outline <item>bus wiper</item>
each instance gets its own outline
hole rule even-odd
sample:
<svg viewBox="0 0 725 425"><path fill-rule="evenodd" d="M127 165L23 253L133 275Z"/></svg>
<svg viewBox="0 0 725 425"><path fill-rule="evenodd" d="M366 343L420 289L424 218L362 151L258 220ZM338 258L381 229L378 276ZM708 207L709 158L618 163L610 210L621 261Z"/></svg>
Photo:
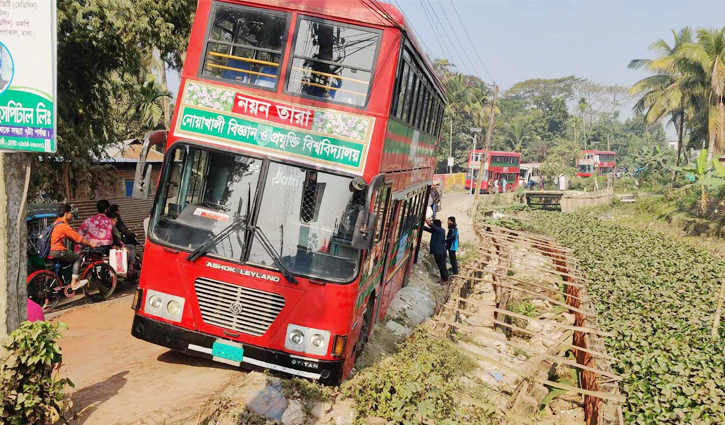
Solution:
<svg viewBox="0 0 725 425"><path fill-rule="evenodd" d="M297 281L289 268L282 262L280 254L275 249L262 230L262 229L256 226L247 226L247 229L251 230L254 237L258 240L269 256L270 256L282 275L285 277L288 282L296 284Z"/></svg>
<svg viewBox="0 0 725 425"><path fill-rule="evenodd" d="M237 216L232 223L211 239L201 245L189 254L186 258L187 261L193 262L207 252L211 248L227 237L232 232L236 230L242 226L246 226L247 222L246 217L241 216Z"/></svg>

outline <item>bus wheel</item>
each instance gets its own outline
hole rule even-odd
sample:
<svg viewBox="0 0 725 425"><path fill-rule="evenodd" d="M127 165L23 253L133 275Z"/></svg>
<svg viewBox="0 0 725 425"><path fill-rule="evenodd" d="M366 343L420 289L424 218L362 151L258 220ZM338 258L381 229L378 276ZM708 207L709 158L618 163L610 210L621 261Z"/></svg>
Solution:
<svg viewBox="0 0 725 425"><path fill-rule="evenodd" d="M373 322L375 303L375 295L373 292L370 297L363 315L363 321L362 326L358 340L355 346L355 362L362 353L369 339Z"/></svg>

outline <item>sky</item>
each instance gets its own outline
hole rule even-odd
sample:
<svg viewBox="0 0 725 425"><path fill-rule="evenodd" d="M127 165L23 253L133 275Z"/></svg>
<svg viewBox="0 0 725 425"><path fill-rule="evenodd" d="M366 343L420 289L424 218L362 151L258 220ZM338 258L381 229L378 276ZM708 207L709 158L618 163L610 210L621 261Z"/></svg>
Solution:
<svg viewBox="0 0 725 425"><path fill-rule="evenodd" d="M557 0L521 1L453 0L466 29L491 75L502 91L521 81L532 78L551 78L573 75L587 78L597 83L628 86L647 75L644 71L629 70L627 65L631 59L654 57L647 47L659 37L672 42L671 29L678 30L684 26L699 27L725 27L725 0L713 1L664 1L658 0L636 1L579 1ZM420 3L431 5L436 13L432 18L435 24L437 18L448 31L451 39L462 55L469 54L472 62L457 59L456 53L448 46L454 63L464 63L477 66L475 74L491 82L474 54L450 0L386 0L394 3L398 2L411 21L414 28L435 57L441 57L442 51ZM466 54L452 34L443 7L460 40L467 49Z"/></svg>

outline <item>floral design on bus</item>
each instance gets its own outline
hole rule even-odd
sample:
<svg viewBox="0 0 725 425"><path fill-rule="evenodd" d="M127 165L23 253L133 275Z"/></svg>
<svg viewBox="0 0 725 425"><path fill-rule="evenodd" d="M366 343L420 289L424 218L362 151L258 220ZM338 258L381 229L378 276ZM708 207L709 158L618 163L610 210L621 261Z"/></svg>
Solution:
<svg viewBox="0 0 725 425"><path fill-rule="evenodd" d="M340 137L346 137L355 140L363 141L367 140L370 127L370 119L364 117L341 114L328 111L318 111L315 115L313 123L312 130L315 131Z"/></svg>
<svg viewBox="0 0 725 425"><path fill-rule="evenodd" d="M194 106L199 106L216 110L231 112L235 96L234 91L203 85L192 83L191 82L186 85L184 99L184 103Z"/></svg>

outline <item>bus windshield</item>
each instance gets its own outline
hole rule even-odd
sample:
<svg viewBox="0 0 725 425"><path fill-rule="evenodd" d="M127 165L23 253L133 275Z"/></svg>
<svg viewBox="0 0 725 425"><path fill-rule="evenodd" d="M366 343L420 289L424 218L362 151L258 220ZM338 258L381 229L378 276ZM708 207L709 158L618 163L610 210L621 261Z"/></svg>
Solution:
<svg viewBox="0 0 725 425"><path fill-rule="evenodd" d="M236 154L183 145L173 150L173 166L164 176L150 235L159 242L191 251L217 235L236 219L247 219L247 211L253 212L259 203L258 221L250 224L258 226L281 256L281 260L294 274L337 282L348 282L356 276L359 256L359 251L350 247L356 216L364 207L365 191L351 191L350 178ZM267 267L275 267L273 260L257 239L248 238L247 227L241 226L209 249L208 253L236 262L246 262Z"/></svg>

